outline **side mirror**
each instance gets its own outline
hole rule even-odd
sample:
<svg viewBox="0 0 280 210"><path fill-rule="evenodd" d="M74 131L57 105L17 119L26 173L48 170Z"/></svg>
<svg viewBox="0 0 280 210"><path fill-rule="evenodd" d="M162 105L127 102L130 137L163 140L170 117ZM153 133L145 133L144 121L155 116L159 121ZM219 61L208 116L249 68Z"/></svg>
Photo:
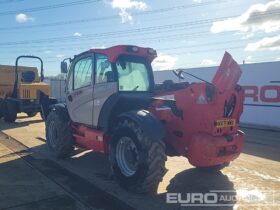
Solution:
<svg viewBox="0 0 280 210"><path fill-rule="evenodd" d="M62 61L61 64L61 73L65 73L64 74L68 73L68 67L66 62L64 61Z"/></svg>

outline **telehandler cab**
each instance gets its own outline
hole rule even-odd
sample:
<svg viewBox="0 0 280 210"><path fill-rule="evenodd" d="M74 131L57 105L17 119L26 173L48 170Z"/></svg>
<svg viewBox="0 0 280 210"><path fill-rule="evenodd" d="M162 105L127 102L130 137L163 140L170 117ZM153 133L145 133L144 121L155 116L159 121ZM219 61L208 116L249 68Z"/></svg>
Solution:
<svg viewBox="0 0 280 210"><path fill-rule="evenodd" d="M238 128L239 119L242 112L244 96L242 89L237 83L241 75L240 67L227 52L212 82L191 83L185 82L175 84L171 81L167 81L160 85L155 86L151 63L157 55L156 51L150 48L145 48L121 45L105 49L93 49L80 54L71 59L69 69L64 61L61 65L63 74L68 71L66 92L67 104L57 104L52 106L46 122L46 137L48 146L53 155L58 158L68 157L75 146L109 154L112 169L116 179L122 187L135 192L147 192L155 190L166 172L165 163L167 155L176 156L185 156L193 166L205 169L220 169L239 156L244 142L243 134ZM181 79L186 72L180 70L175 72Z"/></svg>
<svg viewBox="0 0 280 210"><path fill-rule="evenodd" d="M44 107L48 106L53 103L58 103L55 99L49 97L51 93L50 87L47 83L43 83L44 79L43 62L41 58L34 56L19 56L16 60L15 66L0 65L0 118L3 117L6 122L14 122L17 117L17 113L25 112L29 117L33 117L39 112L41 112L41 107L45 102ZM39 78L37 67L31 67L19 66L19 60L24 58L39 60L41 65L41 74Z"/></svg>

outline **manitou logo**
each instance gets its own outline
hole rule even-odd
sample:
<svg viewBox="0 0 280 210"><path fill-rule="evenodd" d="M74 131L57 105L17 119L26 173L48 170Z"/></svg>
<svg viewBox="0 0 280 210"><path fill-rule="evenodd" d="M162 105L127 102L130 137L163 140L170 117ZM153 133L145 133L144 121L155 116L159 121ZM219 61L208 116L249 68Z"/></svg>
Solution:
<svg viewBox="0 0 280 210"><path fill-rule="evenodd" d="M259 87L257 86L243 86L243 87L245 91L245 96L248 100L249 99L253 100L253 102L264 102L275 103L279 103L280 101L280 86L278 85L266 85L264 86Z"/></svg>

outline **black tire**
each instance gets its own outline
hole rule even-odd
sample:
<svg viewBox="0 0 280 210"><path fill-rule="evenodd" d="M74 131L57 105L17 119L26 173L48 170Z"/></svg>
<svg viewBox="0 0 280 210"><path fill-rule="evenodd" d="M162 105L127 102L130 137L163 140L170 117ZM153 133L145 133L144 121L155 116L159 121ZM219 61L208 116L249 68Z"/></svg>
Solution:
<svg viewBox="0 0 280 210"><path fill-rule="evenodd" d="M17 117L17 106L15 102L7 101L4 104L4 118L5 122L7 122L11 123L15 122L15 121Z"/></svg>
<svg viewBox="0 0 280 210"><path fill-rule="evenodd" d="M165 167L165 162L167 159L165 151L165 143L160 139L153 141L148 138L137 124L132 121L128 120L123 120L118 123L114 130L113 137L112 141L110 145L110 160L113 172L117 180L122 187L130 191L138 193L156 192L157 189L160 182L167 171ZM123 167L120 166L120 156L117 147L121 144L124 138L129 138L130 140L135 146L134 150L130 149L136 158L131 159L139 159L134 161L136 164L135 169L135 173L129 175L124 172Z"/></svg>
<svg viewBox="0 0 280 210"><path fill-rule="evenodd" d="M74 147L74 143L72 134L72 130L70 126L69 119L64 119L63 116L58 114L56 110L52 110L54 111L51 111L47 118L46 125L46 141L50 151L52 155L56 158L64 158L69 157Z"/></svg>
<svg viewBox="0 0 280 210"><path fill-rule="evenodd" d="M3 105L3 101L1 99L0 101L0 119L4 116L3 109L4 109Z"/></svg>
<svg viewBox="0 0 280 210"><path fill-rule="evenodd" d="M28 112L25 113L29 116L27 117L33 117L37 115L38 111L30 111Z"/></svg>
<svg viewBox="0 0 280 210"><path fill-rule="evenodd" d="M198 169L202 171L209 172L216 172L221 170L229 165L229 163L222 163L224 164L213 165L215 166L203 167L195 167Z"/></svg>
<svg viewBox="0 0 280 210"><path fill-rule="evenodd" d="M41 109L40 114L40 115L43 121L45 121L42 111Z"/></svg>

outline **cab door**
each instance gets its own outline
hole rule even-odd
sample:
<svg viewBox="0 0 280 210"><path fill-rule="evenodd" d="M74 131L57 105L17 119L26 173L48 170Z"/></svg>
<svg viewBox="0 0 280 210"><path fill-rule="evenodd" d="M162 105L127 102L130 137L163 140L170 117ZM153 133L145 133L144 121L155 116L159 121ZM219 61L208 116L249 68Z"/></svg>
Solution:
<svg viewBox="0 0 280 210"><path fill-rule="evenodd" d="M105 102L106 102L109 97L118 92L118 90L117 73L113 71L112 65L106 55L96 53L95 56L95 64L94 83L95 81L94 88L93 96L94 100L93 117L93 126L98 126L99 117ZM106 110L106 112L110 112L112 110Z"/></svg>
<svg viewBox="0 0 280 210"><path fill-rule="evenodd" d="M66 89L66 101L68 109L69 114L72 121L75 122L84 124L92 126L93 124L93 63L94 59L93 58L93 54L86 54L75 59L72 64L70 70L68 77L68 83Z"/></svg>

